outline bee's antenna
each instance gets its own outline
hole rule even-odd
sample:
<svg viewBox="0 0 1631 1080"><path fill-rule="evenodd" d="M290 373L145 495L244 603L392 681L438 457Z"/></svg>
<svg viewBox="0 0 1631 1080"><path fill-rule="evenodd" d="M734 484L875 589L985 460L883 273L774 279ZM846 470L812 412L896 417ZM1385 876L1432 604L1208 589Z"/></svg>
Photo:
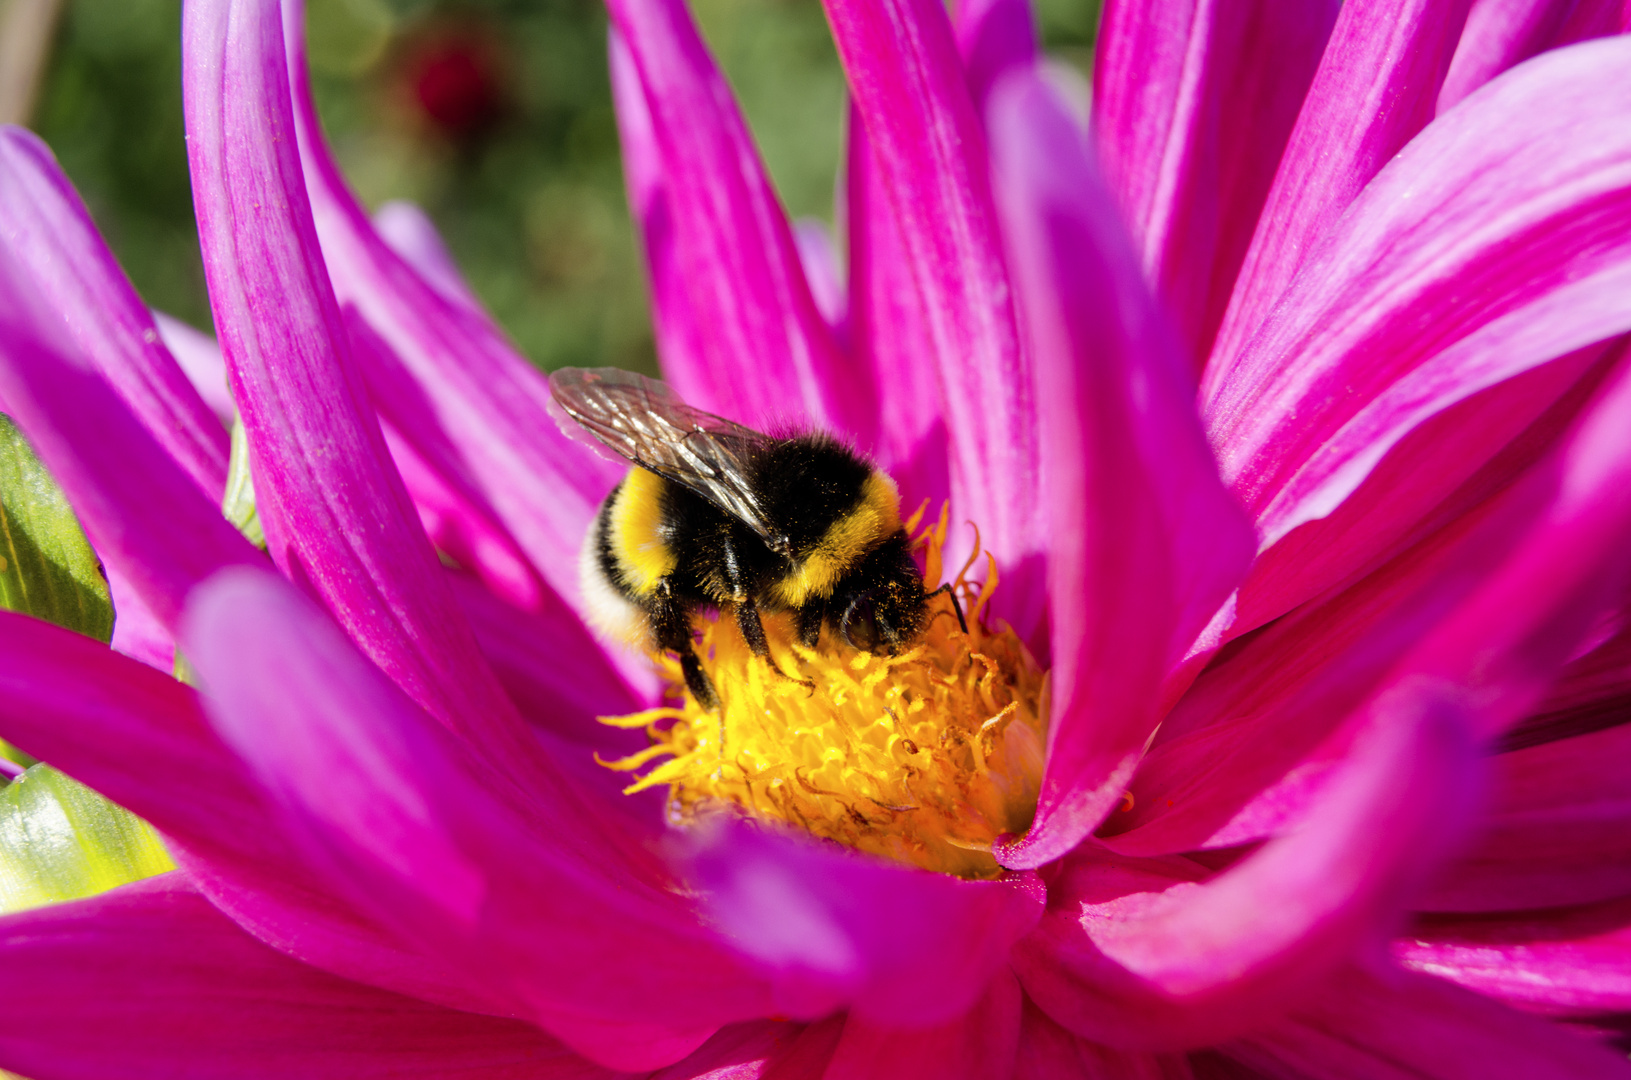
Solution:
<svg viewBox="0 0 1631 1080"><path fill-rule="evenodd" d="M940 594L947 594L953 606L962 632L967 636L968 628L961 607L951 583L944 583L939 587L925 595L925 602Z"/></svg>

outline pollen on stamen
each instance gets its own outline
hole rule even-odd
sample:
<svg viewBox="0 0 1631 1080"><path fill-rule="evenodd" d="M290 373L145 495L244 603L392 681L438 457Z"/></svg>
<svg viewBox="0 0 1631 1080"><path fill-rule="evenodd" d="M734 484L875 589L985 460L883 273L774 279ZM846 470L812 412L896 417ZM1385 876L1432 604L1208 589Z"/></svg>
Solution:
<svg viewBox="0 0 1631 1080"><path fill-rule="evenodd" d="M681 826L732 805L754 816L784 822L860 850L962 877L993 877L1002 872L989 850L998 836L1023 834L1035 813L1047 733L1047 677L1010 628L991 629L983 618L999 572L989 555L984 583L965 579L978 551L952 583L967 608L968 633L963 633L947 596L932 599L929 627L911 647L893 657L850 649L828 631L816 649L800 647L787 620L766 619L773 664L754 656L731 621L698 620L698 652L721 698L718 712L705 711L687 694L678 662L666 655L660 660L678 705L602 720L617 727L644 727L653 743L642 751L605 765L632 772L667 757L624 790L629 793L667 785L671 819ZM922 509L907 525L924 554L926 583L940 581L948 515L919 533Z"/></svg>

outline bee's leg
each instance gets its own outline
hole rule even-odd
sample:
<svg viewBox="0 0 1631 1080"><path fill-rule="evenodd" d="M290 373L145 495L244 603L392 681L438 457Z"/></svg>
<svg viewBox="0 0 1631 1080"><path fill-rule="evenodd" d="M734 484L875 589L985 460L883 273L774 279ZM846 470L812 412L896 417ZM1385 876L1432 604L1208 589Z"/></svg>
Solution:
<svg viewBox="0 0 1631 1080"><path fill-rule="evenodd" d="M944 593L950 600L962 631L966 636L968 628L958 599L950 583L943 583L940 587L926 594L924 598L925 602L937 595Z"/></svg>
<svg viewBox="0 0 1631 1080"><path fill-rule="evenodd" d="M804 686L813 692L815 685L812 681L798 678L783 671L770 654L767 639L757 605L750 596L735 604L736 621L745 640L754 654L767 662L772 671L785 678Z"/></svg>
<svg viewBox="0 0 1631 1080"><path fill-rule="evenodd" d="M798 641L807 648L814 648L817 644L826 613L826 604L820 599L811 601L798 610Z"/></svg>
<svg viewBox="0 0 1631 1080"><path fill-rule="evenodd" d="M763 659L770 659L768 643L762 621L756 604L751 597L746 597L735 603L735 617L740 630L753 653Z"/></svg>
<svg viewBox="0 0 1631 1080"><path fill-rule="evenodd" d="M673 595L669 583L665 580L659 584L650 609L655 640L658 649L671 650L678 655L687 688L700 706L709 711L716 711L719 704L717 693L696 652L692 638L689 607Z"/></svg>

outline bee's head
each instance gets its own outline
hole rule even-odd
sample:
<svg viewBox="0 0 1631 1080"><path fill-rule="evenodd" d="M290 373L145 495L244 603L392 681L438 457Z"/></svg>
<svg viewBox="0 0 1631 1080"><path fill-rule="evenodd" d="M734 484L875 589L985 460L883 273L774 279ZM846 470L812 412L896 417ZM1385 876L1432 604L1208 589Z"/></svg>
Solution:
<svg viewBox="0 0 1631 1080"><path fill-rule="evenodd" d="M923 628L925 616L925 596L920 572L911 557L902 532L897 543L894 538L869 554L835 593L836 624L841 636L851 647L875 653L891 653L915 639Z"/></svg>

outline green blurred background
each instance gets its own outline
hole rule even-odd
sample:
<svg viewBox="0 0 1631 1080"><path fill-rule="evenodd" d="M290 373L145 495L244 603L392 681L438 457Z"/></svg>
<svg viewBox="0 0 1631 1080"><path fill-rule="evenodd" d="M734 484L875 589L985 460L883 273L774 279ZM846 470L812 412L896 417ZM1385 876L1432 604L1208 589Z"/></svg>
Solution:
<svg viewBox="0 0 1631 1080"><path fill-rule="evenodd" d="M528 357L546 369L569 364L654 368L644 284L624 199L606 69L604 10L599 0L307 0L310 49L319 110L348 177L370 208L397 197L416 201L431 214L474 289ZM180 104L180 0L65 0L30 123L53 148L136 285L150 304L207 329L210 321L192 216ZM818 0L693 0L692 7L745 110L780 195L792 216L831 219L833 189L841 154L844 84ZM1097 0L1038 0L1045 45L1056 57L1086 72L1097 16Z"/></svg>

